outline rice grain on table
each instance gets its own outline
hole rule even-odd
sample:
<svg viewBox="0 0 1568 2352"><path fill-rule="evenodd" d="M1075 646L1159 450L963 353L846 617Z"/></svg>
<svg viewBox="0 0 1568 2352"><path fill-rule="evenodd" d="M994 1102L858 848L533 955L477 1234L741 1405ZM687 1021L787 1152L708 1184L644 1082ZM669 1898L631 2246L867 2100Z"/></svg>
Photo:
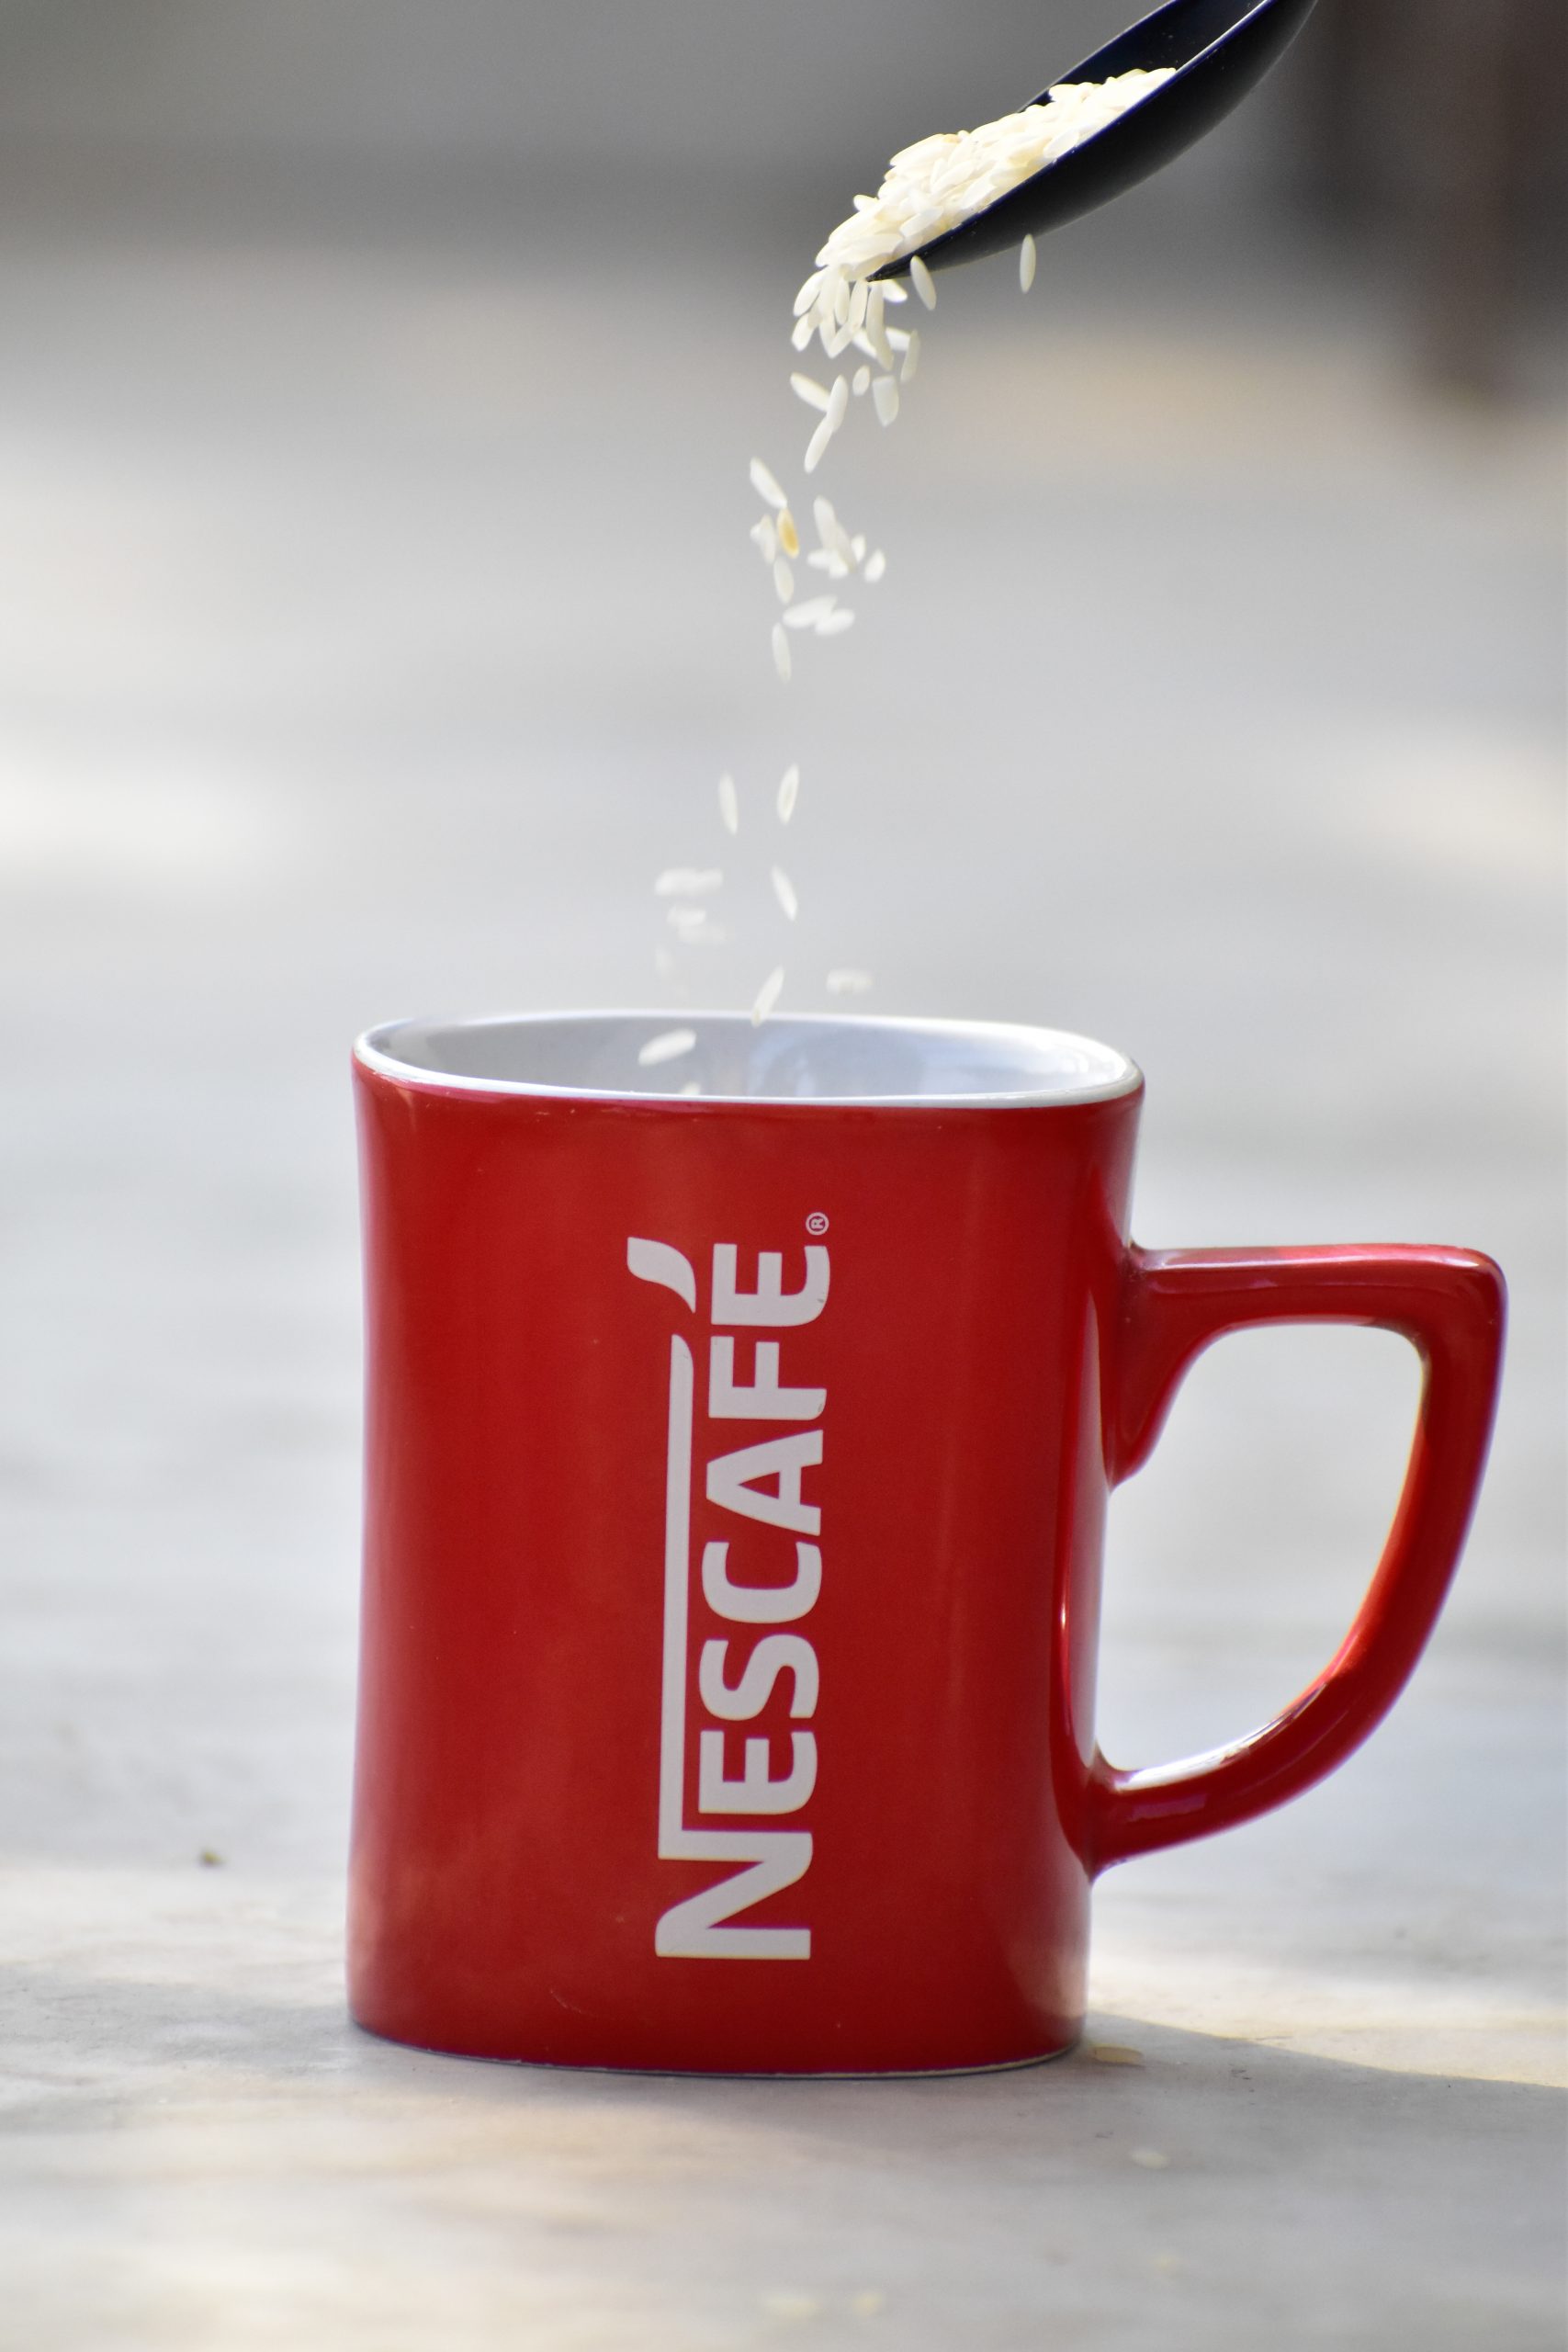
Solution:
<svg viewBox="0 0 1568 2352"><path fill-rule="evenodd" d="M774 967L761 985L751 1009L751 1019L753 1025L759 1025L774 1010L783 989L785 975L783 966Z"/></svg>
<svg viewBox="0 0 1568 2352"><path fill-rule="evenodd" d="M779 785L776 800L776 809L779 822L788 825L797 802L800 782L800 770L798 764L792 764L785 771Z"/></svg>
<svg viewBox="0 0 1568 2352"><path fill-rule="evenodd" d="M737 788L732 775L726 772L718 778L717 796L721 821L726 831L732 836L738 835L739 813Z"/></svg>
<svg viewBox="0 0 1568 2352"><path fill-rule="evenodd" d="M775 865L770 870L772 883L776 899L787 920L794 922L798 913L798 898L790 877L784 870Z"/></svg>
<svg viewBox="0 0 1568 2352"><path fill-rule="evenodd" d="M664 1032L649 1040L639 1048L637 1057L639 1066L645 1068L655 1067L683 1057L694 1049L697 1042L695 1032L689 1028L680 1028Z"/></svg>

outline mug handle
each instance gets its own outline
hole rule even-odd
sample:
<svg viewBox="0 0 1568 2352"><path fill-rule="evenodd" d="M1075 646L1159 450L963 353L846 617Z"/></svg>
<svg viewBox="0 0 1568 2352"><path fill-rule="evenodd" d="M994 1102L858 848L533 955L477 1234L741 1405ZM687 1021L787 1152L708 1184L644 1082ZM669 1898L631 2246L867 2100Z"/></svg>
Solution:
<svg viewBox="0 0 1568 2352"><path fill-rule="evenodd" d="M1483 1255L1449 1249L1333 1247L1249 1251L1129 1251L1115 1365L1110 1467L1115 1484L1147 1460L1180 1380L1199 1352L1223 1333L1254 1324L1314 1321L1361 1324L1397 1331L1416 1350L1424 1373L1409 1465L1389 1539L1347 1639L1325 1670L1275 1719L1228 1747L1169 1766L1119 1771L1097 1749L1089 1784L1089 1841L1092 1870L1235 1826L1294 1797L1337 1767L1380 1722L1402 1690L1427 1641L1459 1558L1482 1478L1497 1396L1506 1295L1500 1270Z"/></svg>

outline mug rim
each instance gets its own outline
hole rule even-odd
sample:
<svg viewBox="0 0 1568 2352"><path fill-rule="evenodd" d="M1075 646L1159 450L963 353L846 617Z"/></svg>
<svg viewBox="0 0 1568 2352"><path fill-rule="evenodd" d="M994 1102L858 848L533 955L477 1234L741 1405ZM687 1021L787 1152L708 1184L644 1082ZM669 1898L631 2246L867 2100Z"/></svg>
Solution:
<svg viewBox="0 0 1568 2352"><path fill-rule="evenodd" d="M1023 1023L829 1012L772 1014L760 1025L747 1012L606 1008L602 1009L406 1018L373 1024L355 1040L353 1058L363 1070L403 1087L441 1093L601 1102L700 1113L718 1108L965 1110L1071 1107L1127 1098L1144 1088L1143 1073L1126 1054L1082 1034ZM624 1087L500 1076L406 1059L397 1046L502 1029L586 1031L593 1025L628 1027L646 1042L672 1028L735 1034L844 1032L931 1045L933 1055L966 1043L1002 1069L1010 1046L1017 1057L1020 1083L903 1091L779 1092L682 1091L680 1062L672 1063L667 1081L660 1067L639 1070L637 1080ZM1030 1056L1036 1076L1053 1053L1062 1059L1062 1073L1046 1082L1028 1083Z"/></svg>

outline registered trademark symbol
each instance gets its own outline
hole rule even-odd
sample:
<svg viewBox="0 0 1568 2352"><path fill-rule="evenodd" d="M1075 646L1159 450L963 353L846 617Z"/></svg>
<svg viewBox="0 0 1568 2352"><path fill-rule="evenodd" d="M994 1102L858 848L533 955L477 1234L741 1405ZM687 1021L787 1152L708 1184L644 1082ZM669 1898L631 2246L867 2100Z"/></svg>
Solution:
<svg viewBox="0 0 1568 2352"><path fill-rule="evenodd" d="M828 1216L820 1212L814 1212L806 1216L806 1229L813 1235L820 1235L828 1231L829 1221Z"/></svg>

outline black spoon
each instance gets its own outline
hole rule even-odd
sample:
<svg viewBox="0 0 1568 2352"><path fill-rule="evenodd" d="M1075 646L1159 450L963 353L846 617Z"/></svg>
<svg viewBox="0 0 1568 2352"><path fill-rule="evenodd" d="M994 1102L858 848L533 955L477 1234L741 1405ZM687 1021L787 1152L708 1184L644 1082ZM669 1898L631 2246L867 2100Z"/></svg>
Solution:
<svg viewBox="0 0 1568 2352"><path fill-rule="evenodd" d="M917 250L931 270L999 253L1089 212L1129 189L1194 144L1247 96L1301 29L1315 0L1171 0L1057 80L1069 83L1101 82L1134 69L1174 68L1174 75L1098 131L965 220ZM885 278L908 275L911 254L889 262L872 275ZM1048 92L1030 103L1044 104Z"/></svg>

